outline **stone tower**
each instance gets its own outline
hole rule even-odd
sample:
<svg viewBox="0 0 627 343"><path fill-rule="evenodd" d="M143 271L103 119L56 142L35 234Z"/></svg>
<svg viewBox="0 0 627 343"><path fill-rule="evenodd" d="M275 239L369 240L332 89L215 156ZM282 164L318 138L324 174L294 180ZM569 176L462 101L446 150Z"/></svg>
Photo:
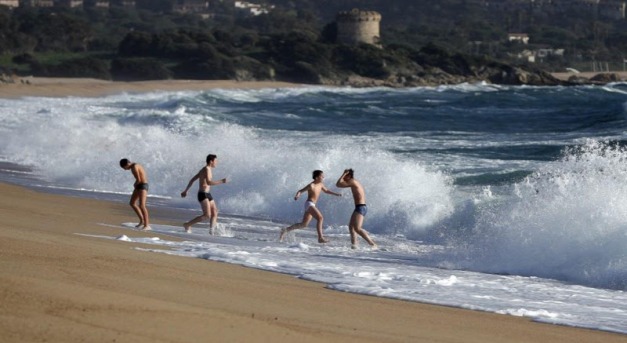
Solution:
<svg viewBox="0 0 627 343"><path fill-rule="evenodd" d="M381 14L374 11L362 11L358 9L353 9L350 11L345 11L339 12L336 18L337 30L337 42L340 43L353 45L361 43L365 43L375 45L380 47L380 28Z"/></svg>

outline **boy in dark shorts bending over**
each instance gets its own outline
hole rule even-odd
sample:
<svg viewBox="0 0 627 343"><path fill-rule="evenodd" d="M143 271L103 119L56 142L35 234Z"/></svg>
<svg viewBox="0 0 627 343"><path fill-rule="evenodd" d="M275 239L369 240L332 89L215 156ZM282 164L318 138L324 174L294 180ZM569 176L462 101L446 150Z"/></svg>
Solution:
<svg viewBox="0 0 627 343"><path fill-rule="evenodd" d="M210 187L215 185L227 183L228 179L224 178L218 181L212 181L212 170L217 164L217 155L209 154L206 159L206 166L201 169L189 182L185 190L181 193L181 197L186 197L188 191L196 179L199 180L199 188L197 198L200 203L203 213L203 214L183 224L185 231L191 234L191 226L201 221L210 219L210 234L213 235L217 222L218 212L216 204L210 192Z"/></svg>
<svg viewBox="0 0 627 343"><path fill-rule="evenodd" d="M133 209L139 218L139 223L136 227L146 231L151 230L149 223L149 215L146 206L147 193L149 188L147 176L143 167L137 163L133 163L125 158L120 160L120 166L125 170L130 170L135 178L134 189L130 201L130 205Z"/></svg>
<svg viewBox="0 0 627 343"><path fill-rule="evenodd" d="M340 188L346 188L350 187L353 195L355 205L355 209L352 214L349 224L349 229L351 241L351 248L356 249L357 245L356 234L360 235L363 238L375 249L376 245L369 236L366 230L362 228L363 221L367 211L366 201L364 189L360 182L353 178L353 173L354 173L352 169L346 169L337 181L336 186Z"/></svg>

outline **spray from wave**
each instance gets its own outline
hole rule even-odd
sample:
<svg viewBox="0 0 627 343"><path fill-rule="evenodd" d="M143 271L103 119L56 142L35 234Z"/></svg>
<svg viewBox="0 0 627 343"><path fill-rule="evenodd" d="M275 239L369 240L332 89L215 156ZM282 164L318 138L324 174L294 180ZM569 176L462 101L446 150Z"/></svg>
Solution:
<svg viewBox="0 0 627 343"><path fill-rule="evenodd" d="M331 134L325 131L305 131L260 129L223 120L223 116L216 107L198 106L200 102L208 100L206 94L188 93L151 94L139 96L127 95L97 99L78 99L71 101L60 99L39 99L28 105L20 104L20 113L14 114L10 130L4 130L10 138L1 153L8 161L33 167L44 178L60 185L105 192L129 192L133 177L118 167L119 158L128 158L144 165L149 175L151 194L170 198L175 206L198 208L193 199L180 199L179 194L192 176L203 166L207 153L217 154L219 163L213 174L217 178L228 177L232 182L211 189L221 210L226 213L274 219L286 222L299 221L302 215L302 202L293 201L294 193L312 180L310 175L315 168L325 171L327 187L333 189L336 181L344 169L352 167L366 188L369 211L367 230L377 233L401 233L410 236L420 234L451 213L453 207L451 198L452 180L444 173L429 169L420 161L400 157L380 146L376 135ZM345 197L338 198L322 195L319 204L328 226L345 226L354 207L349 191L344 190Z"/></svg>
<svg viewBox="0 0 627 343"><path fill-rule="evenodd" d="M590 140L582 146L566 150L562 159L554 163L547 164L524 181L512 186L512 196L508 199L485 203L479 207L475 226L457 244L463 248L465 262L461 262L462 267L486 272L516 274L551 278L606 288L627 289L627 150L623 147Z"/></svg>

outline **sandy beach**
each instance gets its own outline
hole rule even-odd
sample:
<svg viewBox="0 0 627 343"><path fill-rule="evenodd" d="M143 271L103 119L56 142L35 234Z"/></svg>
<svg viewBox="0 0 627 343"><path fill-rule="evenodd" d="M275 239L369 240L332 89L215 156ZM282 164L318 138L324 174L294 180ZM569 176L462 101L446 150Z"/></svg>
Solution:
<svg viewBox="0 0 627 343"><path fill-rule="evenodd" d="M171 80L124 82L118 82L86 78L51 78L29 77L14 77L14 83L0 83L0 98L17 98L26 96L45 97L66 97L71 96L94 97L118 94L126 92L133 93L141 93L155 91L202 90L218 88L227 89L251 89L297 87L302 85L293 83L273 81L245 81L223 80L207 80L203 81L193 80ZM574 75L590 78L599 73L580 73L564 72L551 74L555 77L565 81ZM623 80L627 80L627 72L614 72Z"/></svg>
<svg viewBox="0 0 627 343"><path fill-rule="evenodd" d="M98 223L116 225L134 219L128 205L39 193L12 185L0 184L1 286L0 336L4 342L46 341L50 342L103 341L130 342L195 342L199 341L242 342L289 341L312 342L596 342L627 342L625 335L531 322L524 318L343 293L326 289L323 284L303 281L290 276L199 259L178 257L139 250L143 245L87 235L114 237L129 233L129 229L104 226ZM131 232L135 235L158 236L150 233Z"/></svg>
<svg viewBox="0 0 627 343"><path fill-rule="evenodd" d="M255 82L227 80L211 80L207 81L183 80L146 81L128 82L117 82L87 78L83 79L59 78L16 77L13 83L0 83L0 98L15 98L27 96L44 97L66 97L71 96L94 97L118 94L126 92L133 93L142 93L154 91L201 90L218 88L227 89L233 89L237 88L248 89L296 87L300 85L286 82L263 81Z"/></svg>
<svg viewBox="0 0 627 343"><path fill-rule="evenodd" d="M532 322L525 318L331 291L323 284L299 280L292 276L199 259L179 257L142 250L155 247L110 239L122 235L158 237L156 233L145 233L115 226L137 219L127 204L41 193L0 182L0 298L0 335L2 342L199 342L482 342L627 342L626 335ZM27 96L99 96L124 92L145 92L157 90L198 90L214 88L242 88L293 87L298 85L274 82L197 81L170 81L121 83L87 79L30 79L28 83L0 84L0 99ZM150 208L154 223L177 225L165 210Z"/></svg>

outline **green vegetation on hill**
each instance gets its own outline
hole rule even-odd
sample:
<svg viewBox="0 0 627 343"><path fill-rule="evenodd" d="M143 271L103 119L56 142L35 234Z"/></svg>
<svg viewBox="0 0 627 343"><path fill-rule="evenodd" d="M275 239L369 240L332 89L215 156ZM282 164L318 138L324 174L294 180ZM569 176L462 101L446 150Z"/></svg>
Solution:
<svg viewBox="0 0 627 343"><path fill-rule="evenodd" d="M40 76L71 77L90 77L115 80L180 79L226 79L259 80L273 79L309 83L342 84L357 76L367 86L371 80L381 80L390 85L412 85L426 83L451 83L491 77L506 64L521 64L511 56L525 48L549 47L566 49L567 55L559 58L547 58L541 66L558 69L592 58L599 60L615 60L627 47L624 22L606 22L573 16L556 27L549 18L517 16L495 17L463 0L426 1L422 0L267 0L277 7L267 15L249 16L238 14L229 1L219 2L215 17L207 20L196 14L179 14L171 12L172 0L138 1L141 9L112 8L107 9L9 8L0 6L0 68L7 72ZM336 44L334 19L337 12L354 7L378 11L384 16L381 25L383 49L367 45L351 46ZM535 45L527 46L505 42L506 35L513 27L526 29Z"/></svg>

